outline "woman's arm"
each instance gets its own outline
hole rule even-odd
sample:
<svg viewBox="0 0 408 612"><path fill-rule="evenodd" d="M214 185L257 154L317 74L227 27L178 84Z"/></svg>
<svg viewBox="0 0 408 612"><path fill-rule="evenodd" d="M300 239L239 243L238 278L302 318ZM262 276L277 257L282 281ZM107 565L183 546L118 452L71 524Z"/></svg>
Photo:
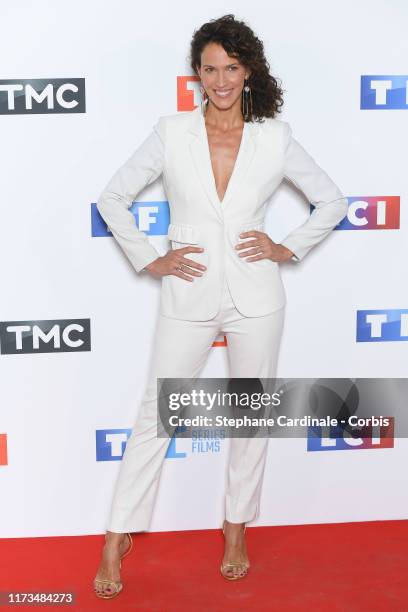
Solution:
<svg viewBox="0 0 408 612"><path fill-rule="evenodd" d="M292 130L287 122L286 142L285 149L284 176L290 180L296 187L302 191L307 198L315 207L306 222L291 232L281 243L294 253L292 260L299 261L308 253L310 249L324 239L347 214L348 206L347 200L334 182L292 135Z"/></svg>
<svg viewBox="0 0 408 612"><path fill-rule="evenodd" d="M154 126L152 131L131 156L115 173L101 194L97 202L97 208L108 227L137 272L141 272L148 264L161 256L149 241L147 235L138 229L134 216L129 209L137 195L143 188L155 180L162 173L164 164L164 146L162 117Z"/></svg>

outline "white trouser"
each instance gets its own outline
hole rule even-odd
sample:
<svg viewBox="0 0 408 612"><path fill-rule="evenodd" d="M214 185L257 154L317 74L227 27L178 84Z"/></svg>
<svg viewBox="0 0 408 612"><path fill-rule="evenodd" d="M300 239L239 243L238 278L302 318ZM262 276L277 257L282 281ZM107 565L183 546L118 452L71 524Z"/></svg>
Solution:
<svg viewBox="0 0 408 612"><path fill-rule="evenodd" d="M205 363L214 341L220 333L224 332L227 338L229 378L275 378L284 318L285 307L265 316L257 317L245 317L235 308L226 280L219 312L215 318L207 321L192 321L170 318L159 314L155 333L152 357L147 384L136 420L124 452L115 488L110 517L107 529L118 533L148 531L163 464L170 438L157 438L157 378L197 378ZM245 438L231 437L228 464L225 516L228 521L235 523L249 522L257 517L269 438Z"/></svg>

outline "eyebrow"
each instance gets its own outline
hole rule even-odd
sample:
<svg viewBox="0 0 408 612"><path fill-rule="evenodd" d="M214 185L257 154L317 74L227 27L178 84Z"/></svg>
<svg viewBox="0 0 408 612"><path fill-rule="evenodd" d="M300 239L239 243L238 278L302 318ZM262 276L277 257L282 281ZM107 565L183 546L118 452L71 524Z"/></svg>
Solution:
<svg viewBox="0 0 408 612"><path fill-rule="evenodd" d="M202 67L215 67L209 64L203 64ZM238 62L233 62L235 63L227 64L226 66L238 65Z"/></svg>

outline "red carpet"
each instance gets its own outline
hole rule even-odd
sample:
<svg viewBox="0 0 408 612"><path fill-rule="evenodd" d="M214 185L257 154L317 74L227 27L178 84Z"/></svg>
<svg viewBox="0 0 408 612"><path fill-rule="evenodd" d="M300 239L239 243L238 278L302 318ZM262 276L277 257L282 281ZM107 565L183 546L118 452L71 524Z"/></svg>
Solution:
<svg viewBox="0 0 408 612"><path fill-rule="evenodd" d="M221 576L219 569L223 551L223 537L220 530L133 534L134 546L130 555L123 560L122 571L124 591L112 601L98 599L91 590L105 536L2 539L1 546L0 590L76 592L76 605L57 608L84 612L99 610L133 610L151 612L169 612L274 611L408 612L408 521L375 521L364 523L271 527L248 527L246 534L251 567L248 576L242 580L228 581ZM0 609L27 609L28 606L0 606Z"/></svg>

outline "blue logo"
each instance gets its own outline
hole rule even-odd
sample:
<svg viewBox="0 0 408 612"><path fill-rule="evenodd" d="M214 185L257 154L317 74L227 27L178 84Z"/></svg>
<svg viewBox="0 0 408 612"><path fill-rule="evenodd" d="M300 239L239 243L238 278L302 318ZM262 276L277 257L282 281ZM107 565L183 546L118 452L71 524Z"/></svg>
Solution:
<svg viewBox="0 0 408 612"><path fill-rule="evenodd" d="M96 461L110 461L121 460L125 449L127 441L133 429L109 429L105 430L96 430Z"/></svg>
<svg viewBox="0 0 408 612"><path fill-rule="evenodd" d="M166 458L175 459L185 458L188 453L177 451L176 441L177 439L177 433L181 433L181 432L186 430L186 427L180 426L175 429L175 433L171 438L166 454Z"/></svg>
<svg viewBox="0 0 408 612"><path fill-rule="evenodd" d="M135 216L136 224L139 230L144 232L148 235L167 235L168 227L170 221L169 206L167 201L150 201L148 202L134 202L128 210ZM112 233L99 212L95 203L91 203L91 231L93 237L103 237L112 236Z"/></svg>
<svg viewBox="0 0 408 612"><path fill-rule="evenodd" d="M389 309L385 310L357 310L356 342L372 342L395 341L408 341L408 309Z"/></svg>
<svg viewBox="0 0 408 612"><path fill-rule="evenodd" d="M225 438L225 430L221 429L197 429L192 432L191 439L190 437L180 438L191 440L191 454L220 453L222 448L222 442ZM170 441L166 456L166 458L172 458L179 459L187 457L187 452L183 451L177 450L177 434L186 430L186 427L182 426L176 428L173 436Z"/></svg>
<svg viewBox="0 0 408 612"><path fill-rule="evenodd" d="M96 461L112 461L121 460L125 451L127 442L132 432L132 429L108 429L104 430L96 430ZM172 436L165 458L181 458L186 456L186 453L177 452L176 447L176 442L174 437Z"/></svg>
<svg viewBox="0 0 408 612"><path fill-rule="evenodd" d="M408 75L361 75L360 109L386 110L387 109L408 109L407 98L407 89Z"/></svg>

